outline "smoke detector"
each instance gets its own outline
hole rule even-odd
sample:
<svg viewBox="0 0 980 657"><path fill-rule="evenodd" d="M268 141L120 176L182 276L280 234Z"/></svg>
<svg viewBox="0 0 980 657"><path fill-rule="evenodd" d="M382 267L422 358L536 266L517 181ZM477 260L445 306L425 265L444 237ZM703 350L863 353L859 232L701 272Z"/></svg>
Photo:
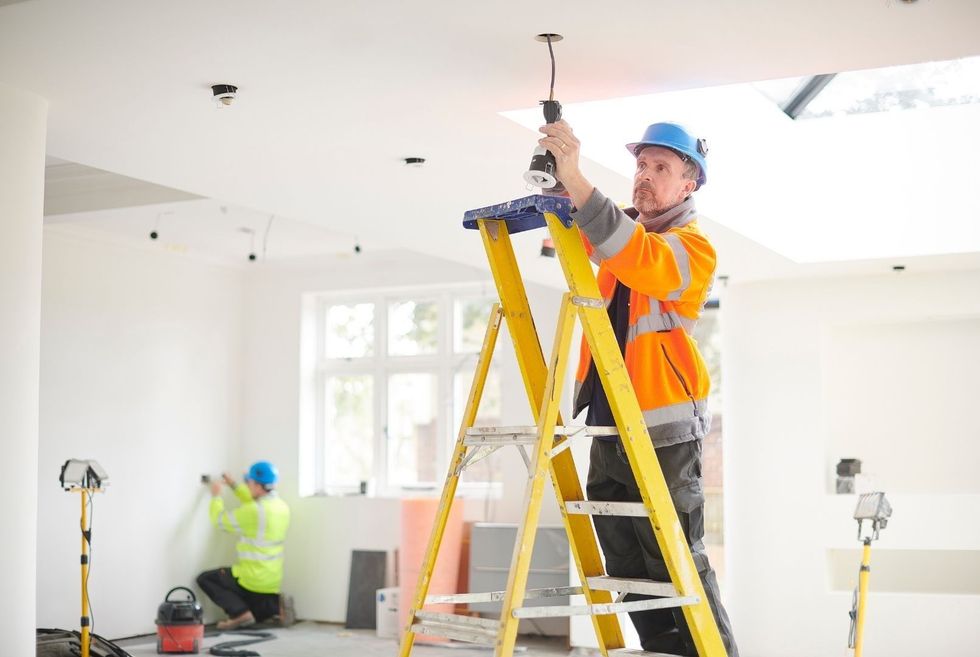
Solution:
<svg viewBox="0 0 980 657"><path fill-rule="evenodd" d="M231 105L236 98L238 87L234 85L226 84L216 84L212 86L213 98L216 103L218 108Z"/></svg>

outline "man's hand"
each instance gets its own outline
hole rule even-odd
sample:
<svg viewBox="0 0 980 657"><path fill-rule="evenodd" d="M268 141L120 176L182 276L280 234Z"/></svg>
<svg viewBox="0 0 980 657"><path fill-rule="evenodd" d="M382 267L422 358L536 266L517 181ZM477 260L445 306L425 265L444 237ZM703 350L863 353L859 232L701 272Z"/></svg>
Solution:
<svg viewBox="0 0 980 657"><path fill-rule="evenodd" d="M579 167L580 151L580 143L573 133L571 126L564 119L560 121L542 126L538 130L547 135L539 140L539 144L551 152L555 158L557 167L557 177L566 188L576 207L582 207L588 200L594 188L582 174Z"/></svg>
<svg viewBox="0 0 980 657"><path fill-rule="evenodd" d="M221 482L215 481L210 482L210 487L211 495L214 497L220 496L222 488Z"/></svg>
<svg viewBox="0 0 980 657"><path fill-rule="evenodd" d="M232 477L227 473L223 473L222 478L224 482L228 487L233 488L235 487L236 483Z"/></svg>

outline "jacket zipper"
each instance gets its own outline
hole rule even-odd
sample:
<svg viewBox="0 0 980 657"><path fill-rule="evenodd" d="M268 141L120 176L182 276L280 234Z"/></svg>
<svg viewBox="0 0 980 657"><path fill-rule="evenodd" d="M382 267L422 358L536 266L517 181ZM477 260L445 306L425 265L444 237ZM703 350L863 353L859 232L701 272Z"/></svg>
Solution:
<svg viewBox="0 0 980 657"><path fill-rule="evenodd" d="M685 391L685 392L691 401L696 415L697 413L697 407L693 396L685 380L678 369L673 363L668 354L665 345L661 343L661 348L666 360Z"/></svg>

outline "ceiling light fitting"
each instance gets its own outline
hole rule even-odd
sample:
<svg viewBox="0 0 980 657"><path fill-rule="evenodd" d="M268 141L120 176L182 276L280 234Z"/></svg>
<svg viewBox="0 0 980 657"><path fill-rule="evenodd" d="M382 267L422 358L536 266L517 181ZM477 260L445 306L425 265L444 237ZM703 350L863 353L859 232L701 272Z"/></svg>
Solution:
<svg viewBox="0 0 980 657"><path fill-rule="evenodd" d="M237 97L238 86L227 84L216 84L211 87L213 94L213 98L216 103L218 108L230 106Z"/></svg>
<svg viewBox="0 0 980 657"><path fill-rule="evenodd" d="M420 157L407 157L403 158L404 164L407 166L415 168L421 168L427 159Z"/></svg>
<svg viewBox="0 0 980 657"><path fill-rule="evenodd" d="M157 240L159 236L158 230L162 217L168 215L172 215L173 213L169 211L166 212L158 213L152 230L149 235L151 240Z"/></svg>
<svg viewBox="0 0 980 657"><path fill-rule="evenodd" d="M564 189L556 176L557 165L553 153L538 145L532 153L532 159L528 169L523 175L525 182L532 186L550 190L555 193ZM551 64L550 90L548 100L540 100L546 122L553 123L561 120L561 105L554 97L555 71L555 59L552 44L563 39L562 35L550 33L543 33L533 37L538 41L547 43Z"/></svg>

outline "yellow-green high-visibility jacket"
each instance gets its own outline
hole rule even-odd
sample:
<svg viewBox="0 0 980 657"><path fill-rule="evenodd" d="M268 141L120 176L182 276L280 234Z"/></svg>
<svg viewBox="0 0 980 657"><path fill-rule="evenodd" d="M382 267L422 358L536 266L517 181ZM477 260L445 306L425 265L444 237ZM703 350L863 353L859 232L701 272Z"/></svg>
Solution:
<svg viewBox="0 0 980 657"><path fill-rule="evenodd" d="M218 496L212 498L210 506L210 517L213 524L224 531L237 534L237 561L232 567L232 574L243 588L258 593L279 593L283 574L284 543L290 520L290 512L287 504L275 492L271 492L254 501L247 486L240 482L234 489L235 496L243 503L232 511L225 510L223 499Z"/></svg>

